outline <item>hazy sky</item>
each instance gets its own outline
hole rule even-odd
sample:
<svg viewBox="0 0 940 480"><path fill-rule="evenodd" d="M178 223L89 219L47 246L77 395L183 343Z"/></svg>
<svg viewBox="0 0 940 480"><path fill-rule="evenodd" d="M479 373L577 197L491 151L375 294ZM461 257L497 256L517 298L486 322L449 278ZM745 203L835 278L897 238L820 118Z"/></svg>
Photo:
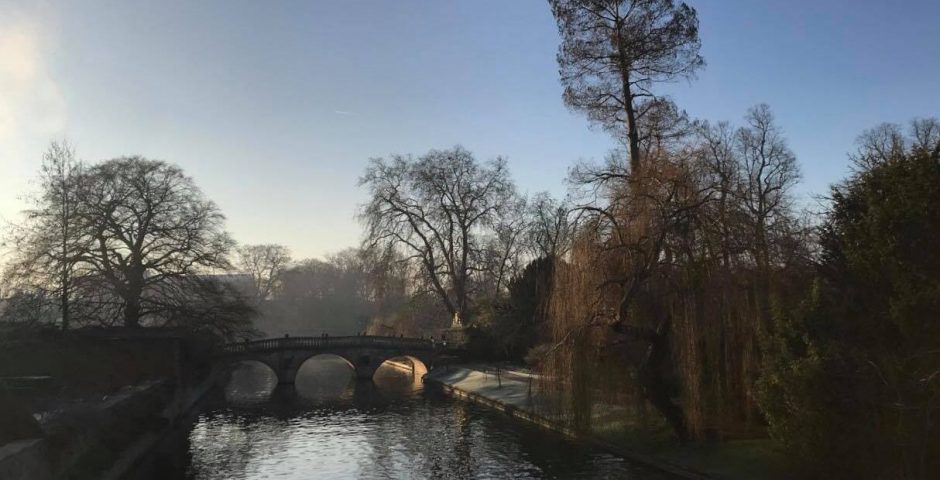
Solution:
<svg viewBox="0 0 940 480"><path fill-rule="evenodd" d="M240 243L286 243L297 257L320 255L357 244L361 231L353 215L364 198L356 183L369 158L394 153L414 153L461 144L483 159L505 154L521 190L563 192L567 169L579 160L600 160L612 144L604 133L589 130L586 120L563 107L555 57L559 36L544 0L411 0L267 2L203 1L116 1L0 2L0 219L15 220L48 141L65 136L74 143L83 159L92 161L135 153L180 164L228 217L228 228ZM770 103L804 169L802 194L822 192L846 173L846 156L859 132L882 121L905 122L915 116L940 116L940 1L934 0L702 0L689 2L699 10L703 49L708 65L696 82L673 85L668 89L692 117L738 122L750 105Z"/></svg>

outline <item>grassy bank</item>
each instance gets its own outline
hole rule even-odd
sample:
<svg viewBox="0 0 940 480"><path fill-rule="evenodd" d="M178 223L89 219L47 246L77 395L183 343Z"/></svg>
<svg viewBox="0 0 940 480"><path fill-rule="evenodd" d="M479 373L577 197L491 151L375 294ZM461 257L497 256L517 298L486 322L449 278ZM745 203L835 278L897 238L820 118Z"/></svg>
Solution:
<svg viewBox="0 0 940 480"><path fill-rule="evenodd" d="M589 442L631 460L651 465L685 478L716 478L732 480L758 479L779 480L790 478L784 457L780 454L776 443L769 439L734 440L717 442L696 442L680 446L668 429L652 421L642 426L625 423L623 409L594 407L594 428L590 434L577 433L567 428L564 419L556 415L546 414L538 407L537 390L532 388L527 374L504 373L498 376L483 367L474 368L454 367L432 371L427 380L442 386L453 396L489 407L544 428Z"/></svg>

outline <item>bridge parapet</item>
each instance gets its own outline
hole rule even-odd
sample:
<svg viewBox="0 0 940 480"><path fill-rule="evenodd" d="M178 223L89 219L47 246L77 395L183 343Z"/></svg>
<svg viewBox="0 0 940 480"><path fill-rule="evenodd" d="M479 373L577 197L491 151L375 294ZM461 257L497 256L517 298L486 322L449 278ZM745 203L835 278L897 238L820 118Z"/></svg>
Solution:
<svg viewBox="0 0 940 480"><path fill-rule="evenodd" d="M439 344L427 339L378 336L344 336L328 337L287 337L232 343L221 346L219 350L221 354L236 354L268 352L282 350L315 350L355 348L386 348L408 350L431 351L442 346Z"/></svg>

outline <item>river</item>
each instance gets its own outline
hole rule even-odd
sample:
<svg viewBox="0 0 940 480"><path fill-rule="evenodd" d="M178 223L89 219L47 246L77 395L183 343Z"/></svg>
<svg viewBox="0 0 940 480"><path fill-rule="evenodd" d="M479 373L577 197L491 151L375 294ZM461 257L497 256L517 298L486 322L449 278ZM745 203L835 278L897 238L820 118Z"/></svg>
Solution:
<svg viewBox="0 0 940 480"><path fill-rule="evenodd" d="M410 374L385 365L377 372L373 383L354 381L350 369L341 358L324 356L307 362L300 371L294 389L275 388L273 372L259 364L246 363L236 368L223 392L205 406L176 444L175 466L160 474L160 478L198 480L273 479L446 479L477 478L557 479L600 478L665 480L673 477L638 466L611 454L569 440L480 407L451 399L426 388Z"/></svg>

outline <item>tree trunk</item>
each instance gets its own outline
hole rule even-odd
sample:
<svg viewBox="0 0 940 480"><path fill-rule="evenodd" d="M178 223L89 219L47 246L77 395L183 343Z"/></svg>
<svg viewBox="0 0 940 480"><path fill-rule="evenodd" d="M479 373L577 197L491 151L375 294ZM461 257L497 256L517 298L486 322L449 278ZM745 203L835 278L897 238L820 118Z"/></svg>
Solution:
<svg viewBox="0 0 940 480"><path fill-rule="evenodd" d="M638 128L636 124L636 116L634 107L632 103L632 95L629 89L629 84L625 81L625 94L627 102L626 107L626 111L628 123L628 135L631 173L634 175L638 174L641 167L640 154L639 137Z"/></svg>
<svg viewBox="0 0 940 480"><path fill-rule="evenodd" d="M612 325L614 332L628 336L647 345L646 356L638 367L638 381L643 396L666 420L673 430L680 442L685 443L689 438L688 425L683 409L673 401L672 388L669 381L671 324L671 319L665 314L659 312L648 292L638 292L639 308L645 311L647 316L658 320L658 328L639 327L619 322ZM620 318L628 318L627 306L622 302L620 306Z"/></svg>
<svg viewBox="0 0 940 480"><path fill-rule="evenodd" d="M61 296L60 300L61 304L60 304L62 320L62 330L65 331L69 329L70 318L69 299L70 292L67 283L63 283L63 287Z"/></svg>
<svg viewBox="0 0 940 480"><path fill-rule="evenodd" d="M125 303L124 314L124 326L130 328L136 328L140 326L140 317L141 309L139 299L130 301L130 300Z"/></svg>
<svg viewBox="0 0 940 480"><path fill-rule="evenodd" d="M143 289L143 268L132 268L129 273L127 288L124 297L125 304L124 311L124 327L135 328L140 326L141 309L141 297Z"/></svg>
<svg viewBox="0 0 940 480"><path fill-rule="evenodd" d="M681 407L674 402L672 396L672 389L668 382L666 372L669 355L669 328L667 323L661 332L656 335L650 345L646 362L640 369L639 376L644 396L663 416L672 428L677 437L681 443L687 442L689 438L688 427L684 412Z"/></svg>
<svg viewBox="0 0 940 480"><path fill-rule="evenodd" d="M70 313L69 309L70 281L70 276L68 260L67 229L63 233L62 245L61 278L61 290L60 305L62 320L62 330L65 331L69 329Z"/></svg>
<svg viewBox="0 0 940 480"><path fill-rule="evenodd" d="M69 305L70 287L70 264L71 260L68 247L69 233L68 222L72 220L68 210L68 198L67 194L63 200L65 209L62 213L61 219L63 223L61 243L61 258L60 262L61 274L61 290L60 305L62 320L62 330L65 331L69 329L70 317ZM63 193L67 190L63 183Z"/></svg>
<svg viewBox="0 0 940 480"><path fill-rule="evenodd" d="M638 127L636 123L636 113L633 98L630 79L630 63L629 58L622 44L620 33L622 26L619 20L615 23L616 33L613 37L614 47L617 52L622 85L623 103L627 119L627 130L629 154L629 163L632 174L637 174L641 168L639 138Z"/></svg>

